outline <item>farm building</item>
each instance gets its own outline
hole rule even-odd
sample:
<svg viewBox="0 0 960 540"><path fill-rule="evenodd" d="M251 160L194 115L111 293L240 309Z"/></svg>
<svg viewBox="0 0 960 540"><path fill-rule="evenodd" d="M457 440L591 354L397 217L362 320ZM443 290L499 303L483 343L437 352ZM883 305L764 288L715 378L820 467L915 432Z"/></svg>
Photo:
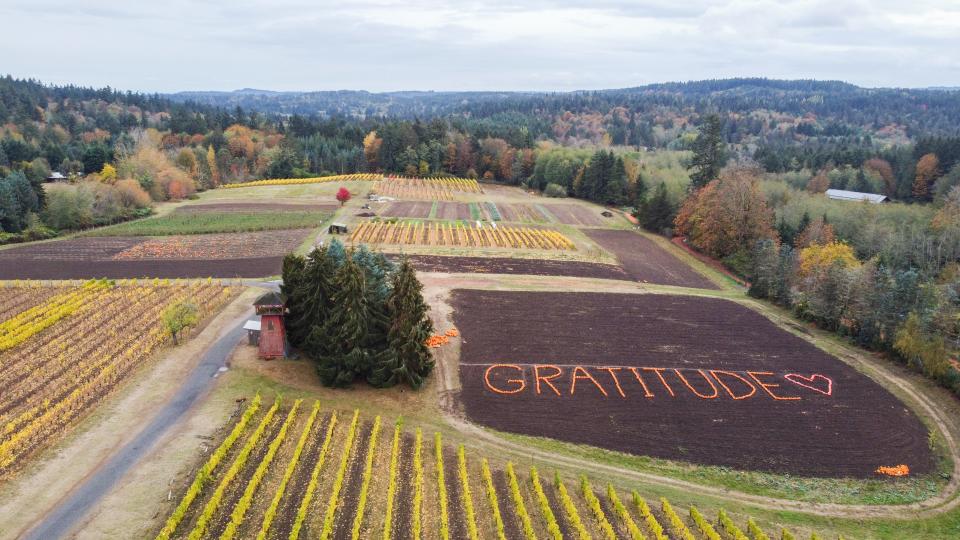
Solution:
<svg viewBox="0 0 960 540"><path fill-rule="evenodd" d="M44 180L48 182L53 182L66 181L69 179L59 172L53 172Z"/></svg>
<svg viewBox="0 0 960 540"><path fill-rule="evenodd" d="M261 317L258 336L259 356L265 359L280 358L286 356L286 340L284 324L285 307L279 293L275 292L269 292L257 299L254 304L256 313ZM255 330L251 328L247 330Z"/></svg>
<svg viewBox="0 0 960 540"><path fill-rule="evenodd" d="M889 198L884 195L851 191L835 189L829 189L826 191L826 195L829 199L848 201L866 201L872 203L879 203L888 202Z"/></svg>

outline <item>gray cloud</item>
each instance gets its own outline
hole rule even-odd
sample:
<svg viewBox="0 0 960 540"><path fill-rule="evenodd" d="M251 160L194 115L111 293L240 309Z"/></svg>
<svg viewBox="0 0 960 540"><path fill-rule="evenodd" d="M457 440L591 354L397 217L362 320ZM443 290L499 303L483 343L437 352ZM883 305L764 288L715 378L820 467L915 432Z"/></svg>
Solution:
<svg viewBox="0 0 960 540"><path fill-rule="evenodd" d="M739 76L840 79L868 86L960 85L960 66L953 51L960 50L960 6L948 0L737 0L549 1L545 0L466 2L372 0L348 1L272 0L128 2L101 0L5 0L0 6L5 33L0 43L0 72L47 81L150 91L255 87L281 90L352 89L385 90L408 89L458 89L559 90L622 87L660 81Z"/></svg>

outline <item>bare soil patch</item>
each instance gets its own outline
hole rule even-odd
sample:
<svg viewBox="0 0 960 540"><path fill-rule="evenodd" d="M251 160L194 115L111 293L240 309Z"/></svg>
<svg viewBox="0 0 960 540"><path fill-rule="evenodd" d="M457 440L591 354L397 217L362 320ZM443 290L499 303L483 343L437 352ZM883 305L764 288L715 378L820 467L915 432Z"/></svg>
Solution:
<svg viewBox="0 0 960 540"><path fill-rule="evenodd" d="M385 207L377 212L381 215L387 217L394 217L417 218L421 219L426 218L430 215L433 203L430 201L399 201L390 203Z"/></svg>
<svg viewBox="0 0 960 540"><path fill-rule="evenodd" d="M498 203L497 206L501 214L504 221L513 222L527 222L542 223L550 220L537 207L531 204L511 203Z"/></svg>
<svg viewBox="0 0 960 540"><path fill-rule="evenodd" d="M560 222L569 225L594 227L604 225L604 222L599 214L600 210L593 211L578 204L546 204L542 205Z"/></svg>
<svg viewBox="0 0 960 540"><path fill-rule="evenodd" d="M658 284L718 290L717 285L643 235L627 230L590 229L582 231L604 249L613 253L631 276L638 281Z"/></svg>
<svg viewBox="0 0 960 540"><path fill-rule="evenodd" d="M451 220L471 220L470 205L466 203L456 202L441 202L436 203L438 204L436 216L438 219Z"/></svg>
<svg viewBox="0 0 960 540"><path fill-rule="evenodd" d="M417 270L424 272L515 274L555 276L585 277L607 279L630 280L631 276L624 271L621 267L607 264L572 261L563 261L539 259L518 259L498 257L464 257L421 255L409 255L408 258Z"/></svg>
<svg viewBox="0 0 960 540"><path fill-rule="evenodd" d="M927 430L915 415L880 385L802 339L784 331L754 311L730 301L686 296L456 290L451 295L455 323L462 335L460 374L465 413L474 421L504 431L542 436L636 454L751 470L825 477L871 477L878 466L907 464L914 475L934 471L934 461L927 443Z"/></svg>

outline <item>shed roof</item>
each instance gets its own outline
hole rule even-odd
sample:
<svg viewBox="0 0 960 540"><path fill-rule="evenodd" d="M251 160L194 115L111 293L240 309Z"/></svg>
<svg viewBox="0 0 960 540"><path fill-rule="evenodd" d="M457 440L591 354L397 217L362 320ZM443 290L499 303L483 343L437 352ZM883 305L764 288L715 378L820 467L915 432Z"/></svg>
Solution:
<svg viewBox="0 0 960 540"><path fill-rule="evenodd" d="M45 179L50 180L64 180L68 178L66 177L59 172L53 172Z"/></svg>
<svg viewBox="0 0 960 540"><path fill-rule="evenodd" d="M283 305L283 301L279 293L274 291L266 293L260 297L254 302L254 306L276 306Z"/></svg>
<svg viewBox="0 0 960 540"><path fill-rule="evenodd" d="M879 194L858 192L845 190L833 189L829 189L825 192L828 198L836 200L861 201L867 201L873 203L880 203L885 202L889 199L887 196Z"/></svg>
<svg viewBox="0 0 960 540"><path fill-rule="evenodd" d="M255 320L249 320L244 324L243 329L248 330L261 331L261 321Z"/></svg>

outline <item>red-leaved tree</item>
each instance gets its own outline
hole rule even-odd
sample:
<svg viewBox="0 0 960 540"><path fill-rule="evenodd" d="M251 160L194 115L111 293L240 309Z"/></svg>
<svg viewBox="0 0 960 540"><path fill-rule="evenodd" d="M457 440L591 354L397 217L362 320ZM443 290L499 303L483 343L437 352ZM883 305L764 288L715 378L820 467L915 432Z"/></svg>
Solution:
<svg viewBox="0 0 960 540"><path fill-rule="evenodd" d="M341 186L336 194L336 199L340 202L342 207L351 198L351 194L347 188Z"/></svg>

